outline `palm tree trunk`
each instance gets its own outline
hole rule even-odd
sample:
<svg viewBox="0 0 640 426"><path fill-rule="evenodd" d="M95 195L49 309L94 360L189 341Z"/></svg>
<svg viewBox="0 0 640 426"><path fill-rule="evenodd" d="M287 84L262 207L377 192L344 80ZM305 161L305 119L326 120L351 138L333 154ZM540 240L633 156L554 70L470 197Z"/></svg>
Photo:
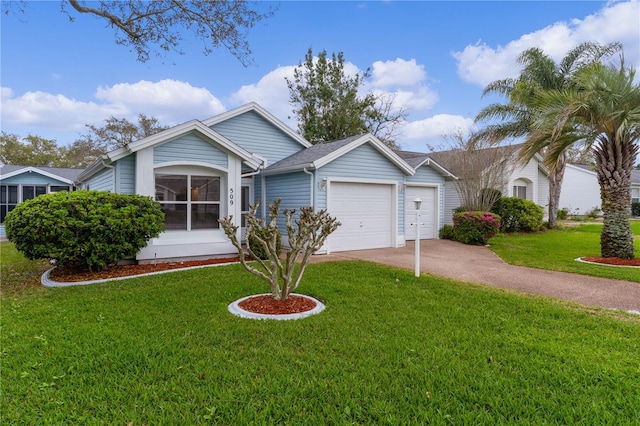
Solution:
<svg viewBox="0 0 640 426"><path fill-rule="evenodd" d="M601 136L594 150L597 177L600 185L602 208L604 215L604 225L601 237L601 257L616 257L624 259L634 259L634 251L633 234L630 223L630 199L631 171L637 155L638 147L631 141L617 141L614 134Z"/></svg>
<svg viewBox="0 0 640 426"><path fill-rule="evenodd" d="M566 153L563 151L558 157L555 169L550 172L549 179L549 196L548 219L548 228L553 229L556 223L562 184L566 163Z"/></svg>

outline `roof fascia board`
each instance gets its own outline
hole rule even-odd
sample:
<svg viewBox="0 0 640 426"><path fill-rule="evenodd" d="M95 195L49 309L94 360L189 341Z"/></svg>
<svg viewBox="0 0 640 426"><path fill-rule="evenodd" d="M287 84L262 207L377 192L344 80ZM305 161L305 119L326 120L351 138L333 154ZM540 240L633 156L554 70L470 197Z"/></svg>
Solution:
<svg viewBox="0 0 640 426"><path fill-rule="evenodd" d="M265 176L281 174L299 171L303 171L305 169L317 169L315 163L306 163L304 164L298 164L286 167L276 169L272 170L265 170L260 173Z"/></svg>
<svg viewBox="0 0 640 426"><path fill-rule="evenodd" d="M307 148L313 145L290 128L272 114L255 102L251 102L208 119L202 121L203 124L207 126L212 126L232 118L250 111L254 111L260 115L273 125L295 140L306 148Z"/></svg>
<svg viewBox="0 0 640 426"><path fill-rule="evenodd" d="M444 176L449 177L456 179L457 179L457 177L445 168L435 161L430 158L426 158L423 162L419 164L416 168L426 165L435 168L438 172Z"/></svg>

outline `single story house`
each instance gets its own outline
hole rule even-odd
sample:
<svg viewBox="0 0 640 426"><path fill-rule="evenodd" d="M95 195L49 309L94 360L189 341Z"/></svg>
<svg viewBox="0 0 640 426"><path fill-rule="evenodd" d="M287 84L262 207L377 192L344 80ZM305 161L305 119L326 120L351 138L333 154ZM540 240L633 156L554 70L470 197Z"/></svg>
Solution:
<svg viewBox="0 0 640 426"><path fill-rule="evenodd" d="M487 161L491 162L497 158L506 158L504 170L506 175L504 179L505 183L503 188L495 188L502 191L502 195L506 197L518 197L532 201L539 205L547 215L549 199L549 172L540 155L536 154L525 166L518 161L517 152L521 145L509 145L484 149L494 151L484 159L482 149L478 154L480 165ZM454 176L445 177L444 200L444 224L453 224L453 213L461 204L461 198L457 189ZM428 157L457 176L464 176L461 163L454 160L455 151L443 151L428 153Z"/></svg>
<svg viewBox="0 0 640 426"><path fill-rule="evenodd" d="M601 202L600 187L598 182L596 173L590 164L567 164L565 170L560 197L559 208L568 210L568 214L583 215L595 208L601 209ZM636 202L640 201L640 170L634 168L631 175L631 202Z"/></svg>
<svg viewBox="0 0 640 426"><path fill-rule="evenodd" d="M39 195L66 190L75 190L75 181L84 169L27 166L17 165L4 165L0 167L0 223L3 223L7 213L14 209L17 204L33 198Z"/></svg>
<svg viewBox="0 0 640 426"><path fill-rule="evenodd" d="M416 196L425 197L422 205L424 226L421 238L437 238L438 230L444 223L444 180L454 176L430 158L409 163L369 133L319 145L312 145L256 103L251 103L206 120L192 120L107 153L78 176L77 181L81 188L147 195L160 202L166 218L165 231L138 253L137 258L141 262L163 259L233 254L235 250L219 225L218 219L232 215L244 234L244 217L252 204L261 203L259 213L265 218L267 205L280 197L282 209L297 209L303 206L313 206L316 210L325 209L343 224L328 239L321 252L327 253L348 250L404 246L407 240L415 237L413 200Z"/></svg>

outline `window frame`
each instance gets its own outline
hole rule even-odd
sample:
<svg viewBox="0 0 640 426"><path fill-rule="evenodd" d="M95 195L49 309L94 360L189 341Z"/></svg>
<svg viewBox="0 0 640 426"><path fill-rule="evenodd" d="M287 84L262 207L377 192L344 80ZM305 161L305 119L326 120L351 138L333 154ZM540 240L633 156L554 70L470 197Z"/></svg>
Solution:
<svg viewBox="0 0 640 426"><path fill-rule="evenodd" d="M183 227L176 229L166 228L166 222L164 232L172 233L181 232L215 231L221 229L218 220L224 215L222 201L225 182L225 176L220 173L213 173L199 169L179 170L158 168L154 172L154 184L155 192L154 199L163 206L170 205L181 206L185 206L184 217L185 222ZM177 178L185 178L184 196L187 200L170 200L160 199L159 194L157 181L159 176L167 176ZM194 178L217 179L218 185L218 200L193 200L194 189L192 183ZM200 227L194 226L194 206L217 206L217 219L214 220L211 227Z"/></svg>

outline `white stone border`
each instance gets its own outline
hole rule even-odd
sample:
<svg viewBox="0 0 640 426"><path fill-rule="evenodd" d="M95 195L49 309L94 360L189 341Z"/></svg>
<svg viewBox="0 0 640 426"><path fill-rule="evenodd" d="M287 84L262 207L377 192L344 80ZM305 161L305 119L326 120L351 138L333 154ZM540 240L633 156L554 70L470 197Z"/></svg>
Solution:
<svg viewBox="0 0 640 426"><path fill-rule="evenodd" d="M582 258L576 258L575 261L587 264L610 267L627 268L640 268L640 266L626 265L617 265L601 263L597 262L593 262L582 260Z"/></svg>
<svg viewBox="0 0 640 426"><path fill-rule="evenodd" d="M64 287L84 285L97 284L112 281L131 279L141 277L161 274L202 268L223 266L240 263L238 262L229 262L225 263L221 263L206 265L201 265L189 267L169 269L141 274L111 278L87 281L67 282L57 282L49 278L50 273L56 268L54 267L46 271L41 277L41 284L46 287Z"/></svg>
<svg viewBox="0 0 640 426"><path fill-rule="evenodd" d="M264 320L272 319L273 320L294 320L303 318L320 313L325 309L325 305L318 300L310 296L295 293L291 293L291 295L302 297L313 301L317 304L314 309L307 311L298 313L277 315L275 314L264 314L254 313L243 309L238 305L244 300L255 297L267 295L271 293L265 293L267 294L262 294L247 296L237 300L228 305L229 312L237 316L244 318Z"/></svg>

